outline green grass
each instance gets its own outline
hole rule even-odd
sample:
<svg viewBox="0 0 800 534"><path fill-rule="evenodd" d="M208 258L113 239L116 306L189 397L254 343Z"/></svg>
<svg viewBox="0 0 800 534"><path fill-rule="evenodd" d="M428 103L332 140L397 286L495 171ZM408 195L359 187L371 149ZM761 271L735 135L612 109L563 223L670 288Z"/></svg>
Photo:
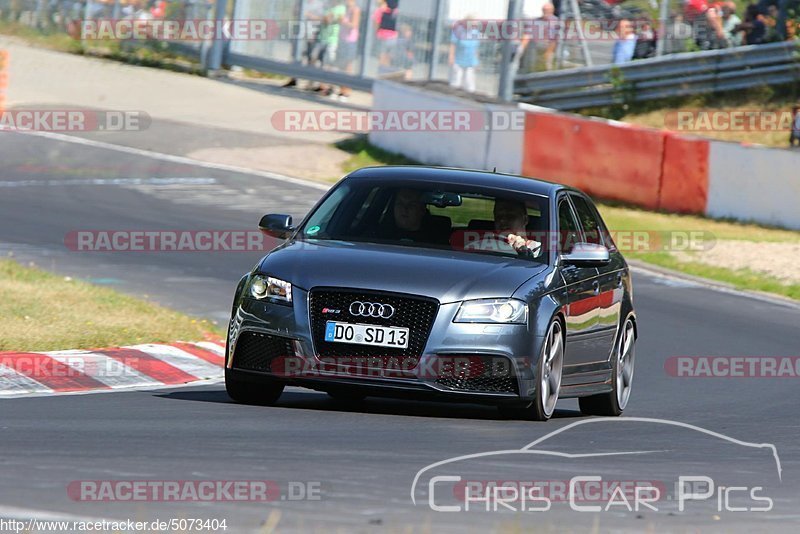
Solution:
<svg viewBox="0 0 800 534"><path fill-rule="evenodd" d="M403 155L394 153L384 150L369 143L366 135L357 135L333 144L336 148L352 155L351 157L342 164L342 172L348 173L363 167L386 165L419 165L420 163Z"/></svg>
<svg viewBox="0 0 800 534"><path fill-rule="evenodd" d="M599 202L598 208L610 230L615 231L627 231L686 232L697 231L704 232L716 239L721 240L732 239L756 242L800 242L800 232L726 220L716 220L700 216L652 212L639 208L627 206L623 206Z"/></svg>
<svg viewBox="0 0 800 534"><path fill-rule="evenodd" d="M23 266L11 260L0 260L0 350L33 351L72 349L92 349L142 343L203 340L208 334L223 337L221 330L205 320L198 320L155 304L120 293L111 289L52 274L30 266Z"/></svg>
<svg viewBox="0 0 800 534"><path fill-rule="evenodd" d="M786 284L773 277L748 270L734 270L693 262L684 262L680 261L666 252L639 253L627 252L626 257L695 276L729 284L736 288L746 290L753 290L780 295L800 301L800 284Z"/></svg>
<svg viewBox="0 0 800 534"><path fill-rule="evenodd" d="M83 53L83 47L80 41L72 38L68 34L60 32L54 29L50 32L44 32L30 27L23 24L0 20L0 34L18 38L29 44L55 50L73 53Z"/></svg>
<svg viewBox="0 0 800 534"><path fill-rule="evenodd" d="M749 241L754 243L767 242L800 243L800 232L722 220L715 220L698 216L649 212L642 209L599 203L598 208L612 233L622 231L685 232L703 232L704 243L728 240ZM626 257L692 275L730 284L738 289L748 289L772 293L800 300L800 285L785 283L771 276L748 270L736 270L694 262L680 260L666 251L642 252L631 250L623 252Z"/></svg>

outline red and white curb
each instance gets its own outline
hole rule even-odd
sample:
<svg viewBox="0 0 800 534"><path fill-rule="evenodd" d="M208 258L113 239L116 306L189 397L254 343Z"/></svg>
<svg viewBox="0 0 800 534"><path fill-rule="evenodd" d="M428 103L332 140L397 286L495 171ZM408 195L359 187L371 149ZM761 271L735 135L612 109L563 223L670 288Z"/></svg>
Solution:
<svg viewBox="0 0 800 534"><path fill-rule="evenodd" d="M175 386L203 381L217 381L223 377L224 357L224 344L212 341L180 342L168 344L145 344L98 350L68 350L44 352L0 352L0 398L37 394L83 393L138 388L153 388Z"/></svg>

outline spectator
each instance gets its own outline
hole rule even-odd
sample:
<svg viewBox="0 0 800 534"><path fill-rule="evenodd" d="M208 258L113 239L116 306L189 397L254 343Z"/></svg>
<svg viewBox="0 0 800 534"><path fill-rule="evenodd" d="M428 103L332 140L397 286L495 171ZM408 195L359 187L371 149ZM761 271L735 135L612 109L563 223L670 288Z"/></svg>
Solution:
<svg viewBox="0 0 800 534"><path fill-rule="evenodd" d="M640 23L640 30L637 36L633 55L633 59L643 59L653 57L655 56L656 48L656 36L650 21L644 18Z"/></svg>
<svg viewBox="0 0 800 534"><path fill-rule="evenodd" d="M339 42L340 24L346 13L346 8L344 4L341 0L332 0L330 7L324 13L319 31L317 42L315 46L316 50L315 55L321 68L336 62ZM316 90L327 96L331 96L334 90L326 84L321 84Z"/></svg>
<svg viewBox="0 0 800 534"><path fill-rule="evenodd" d="M782 40L781 35L777 27L777 22L779 18L779 13L777 5L769 5L767 8L767 13L762 15L762 20L765 25L765 42L777 42Z"/></svg>
<svg viewBox="0 0 800 534"><path fill-rule="evenodd" d="M705 12L708 10L708 4L706 0L686 0L684 11L684 18L689 24L693 24L697 21L704 21Z"/></svg>
<svg viewBox="0 0 800 534"><path fill-rule="evenodd" d="M346 10L341 22L340 35L340 63L346 73L352 74L354 71L354 65L357 54L357 49L359 38L359 31L361 20L361 10L356 0L346 0ZM341 86L339 94L339 100L346 101L350 98L351 90L349 87Z"/></svg>
<svg viewBox="0 0 800 534"><path fill-rule="evenodd" d="M751 4L746 7L744 21L733 30L739 32L744 32L744 43L748 45L760 44L764 43L766 31L766 27L759 14L758 8L755 4Z"/></svg>
<svg viewBox="0 0 800 534"><path fill-rule="evenodd" d="M308 37L305 44L307 46L303 55L308 65L314 66L318 62L318 57L314 57L314 53L319 51L317 45L319 33L319 29L316 27ZM321 21L324 10L324 4L323 0L307 0L305 4L306 10L304 17L306 21L311 22ZM298 79L292 78L282 86L287 88L297 86ZM299 16L299 6L297 12Z"/></svg>
<svg viewBox="0 0 800 534"><path fill-rule="evenodd" d="M706 18L703 26L697 37L697 45L702 50L708 50L719 49L727 47L727 40L721 17L716 7L710 7L705 14Z"/></svg>
<svg viewBox="0 0 800 534"><path fill-rule="evenodd" d="M155 19L163 19L166 14L167 2L164 0L158 0L154 2L150 10L151 15Z"/></svg>
<svg viewBox="0 0 800 534"><path fill-rule="evenodd" d="M397 41L398 36L397 27L397 20L399 4L399 0L380 0L378 9L375 10L374 19L377 28L376 33L377 45L379 61L379 69L387 70L391 65L392 58Z"/></svg>
<svg viewBox="0 0 800 534"><path fill-rule="evenodd" d="M790 147L794 147L796 141L798 146L800 146L800 106L794 106L792 109L792 121L791 128L790 137L789 141Z"/></svg>
<svg viewBox="0 0 800 534"><path fill-rule="evenodd" d="M534 20L532 37L527 35L523 37L516 53L520 59L519 73L525 73L553 69L560 20L555 14L555 7L553 3L545 3L542 7L542 16ZM529 46L531 40L534 40L534 47Z"/></svg>
<svg viewBox="0 0 800 534"><path fill-rule="evenodd" d="M401 25L396 49L396 60L397 66L403 70L403 75L404 79L411 79L413 72L413 67L415 55L414 48L414 37L412 27L407 24Z"/></svg>
<svg viewBox="0 0 800 534"><path fill-rule="evenodd" d="M626 19L619 20L617 32L618 36L613 48L613 64L623 64L632 60L634 52L637 38L634 32L630 21Z"/></svg>
<svg viewBox="0 0 800 534"><path fill-rule="evenodd" d="M687 43L693 34L691 26L684 21L684 15L678 12L673 15L672 20L667 26L664 37L664 54L671 54L685 52L687 49Z"/></svg>
<svg viewBox="0 0 800 534"><path fill-rule="evenodd" d="M729 47L740 46L742 42L742 37L741 32L735 32L734 28L741 24L741 20L735 12L736 6L734 2L727 1L722 4L721 8L723 29L727 43Z"/></svg>
<svg viewBox="0 0 800 534"><path fill-rule="evenodd" d="M478 57L478 51L480 44L480 35L477 29L469 30L466 25L456 24L452 32L449 56L449 64L451 69L450 82L451 87L462 88L468 92L474 92L476 88L475 75L475 69L479 62ZM473 15L469 15L468 20L477 18Z"/></svg>

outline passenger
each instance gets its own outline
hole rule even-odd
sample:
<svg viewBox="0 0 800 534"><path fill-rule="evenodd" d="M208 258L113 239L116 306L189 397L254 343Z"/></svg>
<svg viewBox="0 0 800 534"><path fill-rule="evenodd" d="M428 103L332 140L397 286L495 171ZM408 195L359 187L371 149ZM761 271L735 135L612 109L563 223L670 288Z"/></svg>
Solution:
<svg viewBox="0 0 800 534"><path fill-rule="evenodd" d="M411 189L399 189L395 195L392 210L392 214L387 224L382 225L378 233L379 238L393 240L405 240L444 245L449 243L450 229L449 219L445 217L436 217L430 214L423 199L423 192Z"/></svg>

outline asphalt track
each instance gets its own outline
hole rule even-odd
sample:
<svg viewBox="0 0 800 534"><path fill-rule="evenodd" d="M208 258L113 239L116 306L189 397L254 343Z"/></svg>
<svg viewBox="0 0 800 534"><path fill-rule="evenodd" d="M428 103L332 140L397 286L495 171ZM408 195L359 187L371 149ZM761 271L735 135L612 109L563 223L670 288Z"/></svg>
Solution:
<svg viewBox="0 0 800 534"><path fill-rule="evenodd" d="M640 324L633 398L622 420L581 423L538 446L562 454L511 454L465 460L423 472L412 504L412 483L421 468L456 456L517 449L562 427L593 419L580 417L575 401L561 401L555 419L543 424L499 419L492 408L369 398L362 406L342 405L317 392L288 389L276 407L261 408L230 403L221 384L165 390L7 399L0 403L0 518L82 517L144 520L197 517L227 519L228 531L277 530L356 531L595 531L656 529L660 531L795 531L800 518L800 455L797 378L675 378L665 372L665 361L671 356L800 356L800 309L675 279L636 272L634 293ZM225 324L236 280L260 258L261 252L73 252L64 245L64 235L73 230L253 230L262 213L279 211L301 216L321 194L321 189L269 178L27 135L0 133L0 251L59 273L110 285ZM770 512L735 512L720 508L716 493L706 501L689 503L682 513L673 497L657 503L658 512L647 508L629 512L619 505L606 512L582 513L556 501L548 511L491 511L433 512L428 504L428 482L433 472L474 480L563 481L577 475L600 475L606 480L656 480L668 490L678 475L708 475L720 486L762 487L775 504ZM72 480L271 480L283 494L273 502L77 502L66 491ZM289 482L319 485L320 499L287 499ZM634 416L682 422L736 439L738 443L682 426L635 420ZM774 444L782 470L779 475L771 449L750 447L740 442ZM634 452L643 454L568 457L563 454ZM177 180L207 178L200 184ZM435 501L447 501L440 491ZM751 500L744 507L761 505Z"/></svg>

